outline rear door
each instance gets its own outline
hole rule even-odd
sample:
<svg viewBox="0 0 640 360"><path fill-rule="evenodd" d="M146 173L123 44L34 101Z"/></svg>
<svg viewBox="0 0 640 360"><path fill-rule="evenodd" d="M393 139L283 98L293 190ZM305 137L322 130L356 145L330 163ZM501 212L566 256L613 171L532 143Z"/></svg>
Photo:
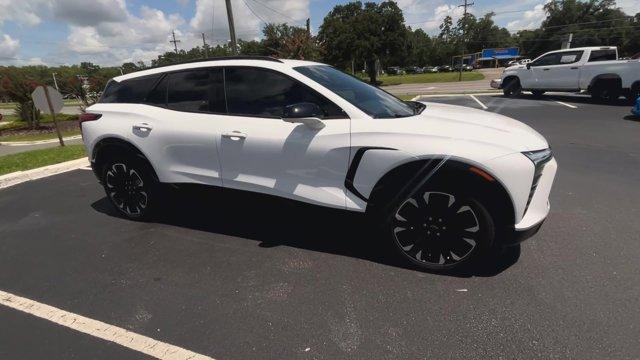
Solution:
<svg viewBox="0 0 640 360"><path fill-rule="evenodd" d="M218 148L220 119L224 116L225 111L223 76L223 68L202 68L168 73L158 83L148 96L145 102L149 106L145 112L148 117L139 119L132 127L132 137L134 141L151 161L161 181L175 183L185 182L212 185L222 185Z"/></svg>
<svg viewBox="0 0 640 360"><path fill-rule="evenodd" d="M225 118L219 140L221 150L222 176L225 187L254 191L335 207L344 208L346 199L344 185L348 164L350 140L350 121L347 115L336 105L314 90L286 74L269 69L257 67L226 67L225 72L226 96L229 115ZM303 124L288 123L281 119L285 106L305 102L316 103L326 113L322 120L325 126L321 129L315 129Z"/></svg>

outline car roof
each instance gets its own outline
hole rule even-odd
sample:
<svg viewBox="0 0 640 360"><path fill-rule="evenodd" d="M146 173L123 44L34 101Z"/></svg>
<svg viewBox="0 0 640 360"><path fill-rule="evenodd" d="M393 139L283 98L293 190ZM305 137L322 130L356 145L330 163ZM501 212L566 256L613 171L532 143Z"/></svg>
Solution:
<svg viewBox="0 0 640 360"><path fill-rule="evenodd" d="M321 65L326 65L320 63L309 61L289 59L280 59L269 57L235 56L237 57L222 57L203 60L190 61L181 63L157 67L143 70L119 76L113 78L116 82L152 75L175 71L208 67L225 66L257 66L271 68L279 68L286 67L291 68L300 66Z"/></svg>

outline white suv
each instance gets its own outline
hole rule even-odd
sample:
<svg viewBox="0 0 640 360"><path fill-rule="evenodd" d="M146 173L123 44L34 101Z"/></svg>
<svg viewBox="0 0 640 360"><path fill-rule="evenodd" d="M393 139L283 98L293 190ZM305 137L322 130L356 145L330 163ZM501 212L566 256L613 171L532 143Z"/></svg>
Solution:
<svg viewBox="0 0 640 360"><path fill-rule="evenodd" d="M425 269L442 270L459 267L507 245L515 244L537 232L549 211L548 197L557 168L546 140L530 127L504 116L463 107L431 103L404 102L385 92L326 65L304 61L249 57L233 57L162 67L116 77L108 84L101 99L81 116L83 138L94 170L108 197L122 215L132 219L147 219L162 206L162 184L199 184L264 193L324 206L367 213L384 229L391 243L407 261Z"/></svg>

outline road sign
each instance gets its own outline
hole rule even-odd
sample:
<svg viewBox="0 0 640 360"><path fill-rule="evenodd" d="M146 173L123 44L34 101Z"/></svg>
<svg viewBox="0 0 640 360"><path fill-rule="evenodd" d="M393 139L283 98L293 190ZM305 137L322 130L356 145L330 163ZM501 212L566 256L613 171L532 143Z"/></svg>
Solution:
<svg viewBox="0 0 640 360"><path fill-rule="evenodd" d="M47 86L46 93L44 86L39 86L32 92L32 97L35 107L43 113L46 114L51 114L51 110L52 108L54 113L59 113L62 109L64 105L62 95L54 88L50 86ZM47 100L47 96L47 92L49 100Z"/></svg>

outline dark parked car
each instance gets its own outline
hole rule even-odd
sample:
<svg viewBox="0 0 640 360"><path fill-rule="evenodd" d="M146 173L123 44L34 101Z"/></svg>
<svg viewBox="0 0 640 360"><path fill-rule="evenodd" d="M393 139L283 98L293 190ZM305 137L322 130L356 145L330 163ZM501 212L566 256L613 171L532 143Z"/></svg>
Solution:
<svg viewBox="0 0 640 360"><path fill-rule="evenodd" d="M400 75L405 74L405 71L400 68L401 67L394 66L392 67L387 68L387 74L390 75Z"/></svg>
<svg viewBox="0 0 640 360"><path fill-rule="evenodd" d="M411 74L421 74L423 73L423 69L419 67L415 66L410 66L405 69L406 73Z"/></svg>
<svg viewBox="0 0 640 360"><path fill-rule="evenodd" d="M438 71L441 72L450 72L452 71L452 67L448 65L445 65L438 67Z"/></svg>
<svg viewBox="0 0 640 360"><path fill-rule="evenodd" d="M439 72L437 67L429 66L423 68L423 73L435 73Z"/></svg>

